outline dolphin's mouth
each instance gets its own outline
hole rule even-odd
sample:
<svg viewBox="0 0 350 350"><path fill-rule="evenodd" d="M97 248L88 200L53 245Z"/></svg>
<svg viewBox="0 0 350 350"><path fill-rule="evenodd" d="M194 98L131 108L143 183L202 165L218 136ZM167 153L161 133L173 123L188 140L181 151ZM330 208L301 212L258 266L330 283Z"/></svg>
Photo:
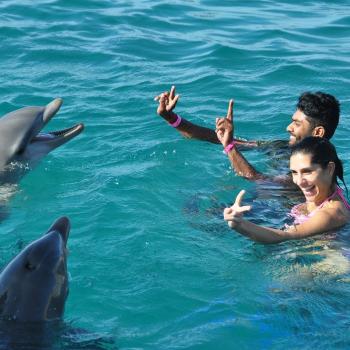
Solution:
<svg viewBox="0 0 350 350"><path fill-rule="evenodd" d="M32 138L31 143L36 142L48 142L60 139L67 139L66 141L78 135L83 130L84 126L84 125L80 123L72 127L60 130L47 132L41 132Z"/></svg>

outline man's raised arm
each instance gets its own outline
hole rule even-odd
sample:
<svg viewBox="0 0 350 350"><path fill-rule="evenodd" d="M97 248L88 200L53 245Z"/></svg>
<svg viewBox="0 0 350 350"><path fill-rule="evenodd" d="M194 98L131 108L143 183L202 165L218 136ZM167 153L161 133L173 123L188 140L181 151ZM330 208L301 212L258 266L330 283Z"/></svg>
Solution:
<svg viewBox="0 0 350 350"><path fill-rule="evenodd" d="M216 119L216 129L217 137L220 141L224 147L224 151L228 156L232 167L237 174L246 178L250 180L259 180L267 178L255 169L246 159L236 147L237 141L233 137L234 132L233 115L233 100L230 100L226 117Z"/></svg>
<svg viewBox="0 0 350 350"><path fill-rule="evenodd" d="M155 97L154 99L159 102L157 113L172 126L178 130L184 137L188 138L192 138L217 144L220 144L215 131L211 129L194 124L179 116L173 111L179 99L179 95L175 93L175 86L172 86L170 92L165 92Z"/></svg>
<svg viewBox="0 0 350 350"><path fill-rule="evenodd" d="M200 126L193 123L181 117L174 112L175 108L180 96L175 93L175 86L172 86L170 91L171 92L167 91L155 97L154 100L159 102L157 110L157 114L159 115L179 132L186 138L195 139L212 143L217 144L221 143L217 136L216 131L209 128ZM257 147L257 142L253 141L237 140L237 145L241 148L248 148L246 149Z"/></svg>

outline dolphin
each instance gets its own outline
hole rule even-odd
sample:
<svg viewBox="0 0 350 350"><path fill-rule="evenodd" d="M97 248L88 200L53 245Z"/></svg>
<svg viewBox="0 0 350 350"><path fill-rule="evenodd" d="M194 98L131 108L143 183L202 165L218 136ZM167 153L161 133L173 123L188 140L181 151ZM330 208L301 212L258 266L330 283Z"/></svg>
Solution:
<svg viewBox="0 0 350 350"><path fill-rule="evenodd" d="M33 168L44 156L54 149L64 144L78 135L84 130L84 124L80 123L67 129L44 133L42 130L59 110L63 102L62 98L56 98L45 106L39 107L25 107L11 112L0 118L0 180L2 183L7 182L11 183L18 178L18 173L22 176L23 170L19 171L12 165L23 165L18 167L22 169Z"/></svg>
<svg viewBox="0 0 350 350"><path fill-rule="evenodd" d="M61 217L53 223L44 236L34 241L21 251L4 269L0 275L0 319L13 320L25 322L59 320L63 317L65 303L68 293L67 258L67 244L70 228L70 220L66 217Z"/></svg>
<svg viewBox="0 0 350 350"><path fill-rule="evenodd" d="M65 323L63 317L65 304L68 294L67 255L67 244L70 228L70 220L66 217L61 217L55 221L43 236L31 243L18 254L4 269L0 275L0 350L21 350L76 349L93 350L116 349L114 337L89 332L79 328L72 328L70 323Z"/></svg>

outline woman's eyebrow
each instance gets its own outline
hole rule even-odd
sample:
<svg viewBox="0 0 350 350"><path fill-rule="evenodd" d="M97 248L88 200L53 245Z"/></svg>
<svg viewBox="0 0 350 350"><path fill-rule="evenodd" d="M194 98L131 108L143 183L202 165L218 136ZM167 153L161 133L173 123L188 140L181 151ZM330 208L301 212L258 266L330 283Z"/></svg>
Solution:
<svg viewBox="0 0 350 350"><path fill-rule="evenodd" d="M296 172L298 171L300 172L311 171L315 169L311 166L303 168L297 170L293 169L290 168L290 171L292 172Z"/></svg>

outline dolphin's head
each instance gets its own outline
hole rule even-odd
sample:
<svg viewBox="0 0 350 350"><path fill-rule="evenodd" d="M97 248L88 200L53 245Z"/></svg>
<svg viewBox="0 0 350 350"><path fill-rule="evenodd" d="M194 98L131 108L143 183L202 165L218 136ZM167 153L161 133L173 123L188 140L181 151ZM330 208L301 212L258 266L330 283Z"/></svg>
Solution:
<svg viewBox="0 0 350 350"><path fill-rule="evenodd" d="M44 127L53 117L62 105L62 99L57 98L44 107L26 107L7 114L0 119L0 170L3 170L6 166L12 162L27 162L31 164L35 163L52 150L67 142L79 134L80 134L84 127L84 124L78 124L67 129L45 133L41 132Z"/></svg>
<svg viewBox="0 0 350 350"><path fill-rule="evenodd" d="M11 261L5 268L0 275L0 315L2 318L23 321L42 321L59 319L63 315L65 302L68 294L67 259L67 251L66 246L70 228L69 218L61 217L55 221L44 236L30 244Z"/></svg>

